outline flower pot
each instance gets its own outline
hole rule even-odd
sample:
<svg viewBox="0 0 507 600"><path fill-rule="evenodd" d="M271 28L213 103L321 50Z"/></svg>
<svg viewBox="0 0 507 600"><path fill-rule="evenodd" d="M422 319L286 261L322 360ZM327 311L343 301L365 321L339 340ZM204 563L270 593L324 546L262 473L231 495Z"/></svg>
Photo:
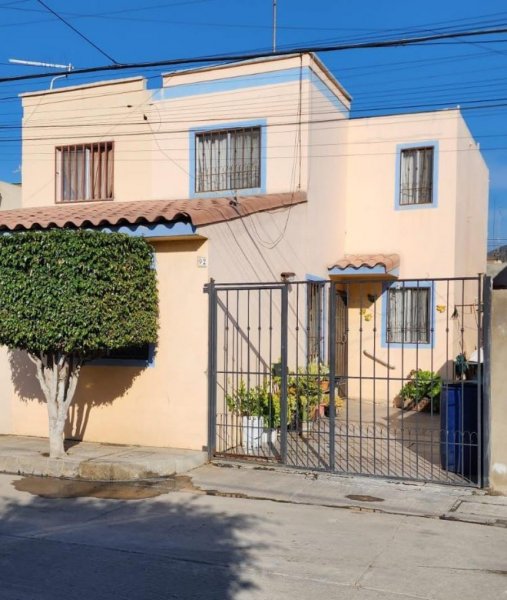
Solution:
<svg viewBox="0 0 507 600"><path fill-rule="evenodd" d="M321 403L316 407L315 412L315 419L320 418L329 417L329 405L326 401L326 403Z"/></svg>
<svg viewBox="0 0 507 600"><path fill-rule="evenodd" d="M259 448L262 442L262 438L264 427L263 417L251 416L242 416L242 442L248 453L250 450L254 450Z"/></svg>
<svg viewBox="0 0 507 600"><path fill-rule="evenodd" d="M319 385L322 392L327 393L329 392L330 385L329 383L329 379L324 379L322 380L321 380Z"/></svg>

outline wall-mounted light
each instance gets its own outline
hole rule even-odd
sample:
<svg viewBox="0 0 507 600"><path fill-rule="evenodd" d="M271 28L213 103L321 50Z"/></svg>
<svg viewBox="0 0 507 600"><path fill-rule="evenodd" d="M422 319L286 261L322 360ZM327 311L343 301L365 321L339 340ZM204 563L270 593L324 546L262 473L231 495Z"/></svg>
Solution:
<svg viewBox="0 0 507 600"><path fill-rule="evenodd" d="M280 275L282 282L287 283L294 279L296 275L294 272L282 272Z"/></svg>

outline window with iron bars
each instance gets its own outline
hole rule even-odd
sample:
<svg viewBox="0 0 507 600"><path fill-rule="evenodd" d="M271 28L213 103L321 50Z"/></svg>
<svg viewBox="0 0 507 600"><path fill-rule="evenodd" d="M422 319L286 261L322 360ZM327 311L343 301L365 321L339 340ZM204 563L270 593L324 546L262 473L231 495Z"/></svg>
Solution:
<svg viewBox="0 0 507 600"><path fill-rule="evenodd" d="M109 200L113 198L113 142L98 142L96 143L62 146L56 148L56 202L71 202L101 200Z"/></svg>
<svg viewBox="0 0 507 600"><path fill-rule="evenodd" d="M196 134L195 156L195 193L259 188L261 184L261 127L249 127L245 128L210 131Z"/></svg>
<svg viewBox="0 0 507 600"><path fill-rule="evenodd" d="M401 153L400 170L400 194L399 203L401 206L423 204L431 204L433 201L433 171L434 151L434 147L422 147L418 148L403 149Z"/></svg>
<svg viewBox="0 0 507 600"><path fill-rule="evenodd" d="M405 287L397 289L388 289L388 302L386 336L387 343L417 343L426 344L430 343L430 288Z"/></svg>
<svg viewBox="0 0 507 600"><path fill-rule="evenodd" d="M321 282L313 282L307 284L307 342L308 362L322 362L324 350L323 346L324 336L324 300L325 284Z"/></svg>

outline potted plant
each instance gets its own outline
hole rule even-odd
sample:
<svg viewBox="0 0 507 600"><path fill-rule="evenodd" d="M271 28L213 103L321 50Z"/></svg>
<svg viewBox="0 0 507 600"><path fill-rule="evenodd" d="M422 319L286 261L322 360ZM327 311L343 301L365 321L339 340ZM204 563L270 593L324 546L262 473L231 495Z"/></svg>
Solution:
<svg viewBox="0 0 507 600"><path fill-rule="evenodd" d="M289 372L287 376L287 420L288 430L297 431L301 434L310 430L316 418L324 416L329 404L329 368L326 364L318 362L311 362L305 367L300 367L295 371ZM275 392L273 396L273 402L276 407L275 413L280 425L280 396L282 376L281 362L272 364L273 388Z"/></svg>
<svg viewBox="0 0 507 600"><path fill-rule="evenodd" d="M427 410L431 408L433 412L439 412L440 399L440 395L442 388L442 380L439 375L431 371L418 369L410 372L407 383L401 389L399 395L401 402L401 408L406 409L413 409L419 411Z"/></svg>
<svg viewBox="0 0 507 600"><path fill-rule="evenodd" d="M288 403L290 419L290 427L300 432L306 432L311 429L313 421L320 416L324 416L325 410L329 403L329 370L328 366L322 363L313 362L304 367L300 367L297 372L289 375L288 388Z"/></svg>
<svg viewBox="0 0 507 600"><path fill-rule="evenodd" d="M466 357L465 353L461 353L456 356L454 364L455 368L455 375L458 380L464 380L468 379L468 373L470 366L469 362Z"/></svg>
<svg viewBox="0 0 507 600"><path fill-rule="evenodd" d="M243 379L236 388L232 393L226 395L227 406L230 411L241 419L242 444L246 447L247 452L259 448L261 444L276 441L276 429L280 423L280 405L278 396L272 393L267 382L249 388Z"/></svg>

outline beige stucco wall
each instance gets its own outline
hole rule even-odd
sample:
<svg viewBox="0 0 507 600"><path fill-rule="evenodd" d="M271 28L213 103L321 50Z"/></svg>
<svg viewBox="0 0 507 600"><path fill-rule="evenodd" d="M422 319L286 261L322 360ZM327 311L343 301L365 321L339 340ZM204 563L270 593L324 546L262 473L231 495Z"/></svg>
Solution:
<svg viewBox="0 0 507 600"><path fill-rule="evenodd" d="M207 241L201 240L155 243L160 303L160 320L159 341L153 367L143 368L116 366L87 366L83 368L66 432L67 436L90 441L200 449L207 444L207 298L203 292L203 287L208 278L207 269L197 267L197 256L207 256ZM0 390L0 433L45 436L48 430L46 408L32 365L22 353L9 353L3 348L0 363L2 382Z"/></svg>
<svg viewBox="0 0 507 600"><path fill-rule="evenodd" d="M319 77L345 105L350 105L347 96L314 57L303 55L264 62L258 61L217 69L178 72L164 76L162 89L147 89L145 79L133 78L27 94L23 96L23 206L42 206L55 203L55 146L100 141L114 141L114 201L135 201L151 199L184 199L193 194L190 184L191 162L190 131L211 126L220 127L262 122L267 123L264 159L266 192L288 192L307 188L308 165L307 160L309 106L313 87L311 79ZM230 82L230 89L198 89L197 85L215 79ZM178 94L183 85L184 95ZM258 75L264 80L260 85Z"/></svg>
<svg viewBox="0 0 507 600"><path fill-rule="evenodd" d="M22 192L21 185L18 185L0 181L0 210L6 210L20 208L21 206L21 194Z"/></svg>
<svg viewBox="0 0 507 600"><path fill-rule="evenodd" d="M346 113L350 99L336 87L318 62L310 57L291 58L284 66L288 68L311 67L309 80L294 84L279 86L277 102L283 106L284 120L274 112L267 122L274 127L268 127L267 182L267 192L307 190L308 200L306 204L255 215L247 218L201 228L200 232L210 239L210 275L219 282L280 281L281 272L293 272L296 279L303 280L309 275L327 278L329 264L343 254L346 217L346 163L339 155L341 146L345 144L347 134ZM255 94L257 104L252 105L252 93L247 91L251 111L274 110L275 105L270 103L259 93ZM336 92L339 104L330 100L330 96L322 91L323 80ZM243 97L235 93L234 98Z"/></svg>
<svg viewBox="0 0 507 600"><path fill-rule="evenodd" d="M455 234L456 238L456 244L455 271L457 275L466 275L482 273L486 273L487 263L487 242L489 183L489 171L480 152L479 146L475 143L463 118L459 116L457 121L458 149Z"/></svg>
<svg viewBox="0 0 507 600"><path fill-rule="evenodd" d="M359 284L350 284L346 286L349 296L348 325L348 374L351 379L349 385L349 394L351 398L375 399L385 405L385 400L394 400L412 370L419 369L435 372L448 381L454 379L454 361L457 355L463 352L469 357L477 347L478 341L477 316L477 281L436 281L432 283L432 293L431 324L433 344L406 345L394 344L387 346L385 326L386 296L382 282L365 280ZM459 317L453 317L455 306L461 302L462 297L473 304L469 307L457 307ZM420 288L425 284L421 281Z"/></svg>
<svg viewBox="0 0 507 600"><path fill-rule="evenodd" d="M490 412L490 485L493 490L507 495L507 373L505 367L507 363L507 290L494 290L492 300L492 320L491 369Z"/></svg>
<svg viewBox="0 0 507 600"><path fill-rule="evenodd" d="M22 176L23 186L22 203L24 207L53 205L55 201L55 146L68 145L114 140L114 198L124 200L137 200L151 197L151 174L150 160L153 137L149 123L142 118L151 93L145 88L145 79L139 78L105 82L92 85L67 88L57 88L50 92L32 93L23 97L22 164Z"/></svg>
<svg viewBox="0 0 507 600"><path fill-rule="evenodd" d="M306 226L304 230L307 246L306 253L308 264L305 273L327 278L329 266L335 261L343 257L345 250L345 236L347 225L347 163L341 155L347 142L348 119L345 114L322 93L322 89L313 84L311 89L310 106L311 120L307 150L308 156L308 191L309 199Z"/></svg>
<svg viewBox="0 0 507 600"><path fill-rule="evenodd" d="M349 120L345 154L347 178L345 252L349 254L362 253L396 253L400 255L399 279L473 277L486 270L487 204L488 173L479 151L458 110ZM386 348L382 330L382 289L378 285L374 293L379 299L373 304L367 301L367 285L360 289L351 287L349 362L349 375L358 375L360 368L364 377L376 376L398 378L407 377L411 369L420 368L437 372L447 378L452 375L451 361L462 351L468 356L477 348L477 328L478 284L474 281L452 283L442 282L434 284L435 303L442 312L434 311L435 344L403 349ZM397 145L438 142L438 171L434 192L437 203L435 207L396 210ZM402 384L396 381L387 391L387 384L375 383L375 395L380 401L395 394ZM363 357L359 346L391 365L392 370ZM365 322L360 316L361 307L371 314L371 321ZM359 392L359 384L349 388L356 396ZM459 318L450 319L457 305ZM358 334L360 327L364 331L360 342ZM374 384L366 382L363 392Z"/></svg>
<svg viewBox="0 0 507 600"><path fill-rule="evenodd" d="M344 151L347 163L347 228L345 245L347 253L398 253L401 259L400 278L449 276L454 274L455 249L454 240L456 201L456 151L457 117L455 112L425 113L419 115L406 115L350 120L348 128L347 146ZM439 141L438 207L399 210L395 210L397 145L429 140Z"/></svg>
<svg viewBox="0 0 507 600"><path fill-rule="evenodd" d="M55 146L103 140L114 140L114 201L187 198L190 194L190 129L264 119L268 125L265 150L265 192L294 192L309 187L308 147L310 103L318 102L322 111L328 100L320 98L302 69L310 68L348 105L348 98L316 60L306 55L221 69L172 74L163 78L164 92L146 89L145 80L136 78L26 95L23 99L23 176L25 183L23 201L24 207L52 205L55 199ZM310 266L325 276L326 261L316 242L308 243L308 221L313 218L319 227L324 227L326 205L314 203L200 229L199 234L213 241L156 243L156 254L160 288L161 329L155 364L152 368L89 366L84 368L66 435L101 441L196 448L206 445L207 298L202 287L211 275L222 281L278 280L280 272L296 270L302 279ZM17 368L14 391L5 387L0 392L0 432L45 436L47 429L45 407L30 364L19 354L0 361L7 372ZM252 77L267 72L272 74L272 85L179 97L173 93L173 88L216 78ZM279 70L303 75L286 83L279 83ZM326 168L315 178L315 187L332 195L322 181ZM210 268L197 269L197 255L208 257ZM331 142L330 133L322 131L316 138ZM331 104L326 110L336 112Z"/></svg>
<svg viewBox="0 0 507 600"><path fill-rule="evenodd" d="M23 205L27 207L54 204L54 146L103 140L115 141L114 202L188 198L192 193L190 185L191 162L189 130L212 126L266 120L265 192L307 191L308 203L198 229L198 234L209 241L156 243L161 315L160 341L154 368L138 369L127 367L85 367L68 433L88 440L198 448L206 444L207 298L201 289L210 276L220 282L279 281L281 272L294 272L300 281L311 275L328 278L327 267L347 253L400 253L400 278L476 275L485 259L485 231L487 216L487 171L458 111L349 120L329 94L348 107L350 99L316 59L309 55L164 75L162 91L147 89L142 77L27 95L23 98ZM395 211L396 145L429 140L439 141L438 208ZM15 364L28 372L22 379L15 377L17 392L5 385L0 391L0 432L41 435L47 431L45 409L29 366L18 356ZM416 366L415 356L393 350L388 358L380 343L381 299L372 308L378 328L374 337L372 321L364 326L364 343L397 369L391 375L401 377ZM219 79L248 78L267 73L272 84L178 96L179 86L191 86ZM445 366L444 336L438 333L434 351L419 350L417 365L437 371ZM357 336L349 342L349 373L358 374L360 352ZM349 315L351 330L360 328L359 299L352 294ZM311 76L283 83L277 71L309 69ZM445 311L437 315L439 329L443 328L457 298L453 289ZM458 350L453 322L449 350L453 358ZM0 369L9 374L12 364L0 355ZM208 268L197 268L197 256L207 256ZM372 374L374 364L362 361L367 373ZM467 347L469 354L475 347L472 339ZM381 366L376 365L376 375L383 375Z"/></svg>

